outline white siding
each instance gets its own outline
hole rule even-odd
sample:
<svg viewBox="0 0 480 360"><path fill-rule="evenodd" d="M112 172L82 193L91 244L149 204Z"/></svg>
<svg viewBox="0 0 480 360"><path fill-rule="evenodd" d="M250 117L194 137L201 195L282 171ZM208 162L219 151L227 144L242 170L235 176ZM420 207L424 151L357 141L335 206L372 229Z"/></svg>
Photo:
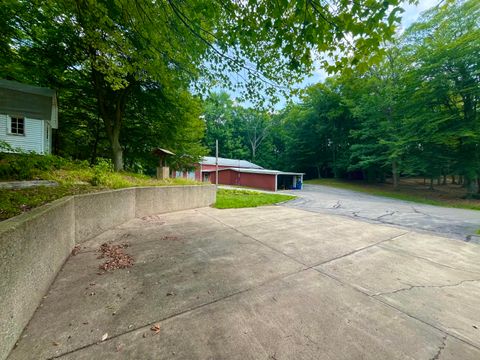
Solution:
<svg viewBox="0 0 480 360"><path fill-rule="evenodd" d="M19 148L27 152L32 151L39 153L49 152L49 148L45 149L45 128L44 121L35 119L25 118L25 135L13 135L8 133L8 119L6 114L0 114L0 139L5 141L14 148Z"/></svg>

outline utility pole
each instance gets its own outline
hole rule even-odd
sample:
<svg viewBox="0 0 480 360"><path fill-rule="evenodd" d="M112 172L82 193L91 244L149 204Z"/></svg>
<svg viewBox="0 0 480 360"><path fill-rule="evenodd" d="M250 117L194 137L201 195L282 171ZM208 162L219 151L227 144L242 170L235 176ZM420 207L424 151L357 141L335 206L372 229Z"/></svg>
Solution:
<svg viewBox="0 0 480 360"><path fill-rule="evenodd" d="M218 138L216 141L216 190L218 190L218 173L219 175L218 168Z"/></svg>

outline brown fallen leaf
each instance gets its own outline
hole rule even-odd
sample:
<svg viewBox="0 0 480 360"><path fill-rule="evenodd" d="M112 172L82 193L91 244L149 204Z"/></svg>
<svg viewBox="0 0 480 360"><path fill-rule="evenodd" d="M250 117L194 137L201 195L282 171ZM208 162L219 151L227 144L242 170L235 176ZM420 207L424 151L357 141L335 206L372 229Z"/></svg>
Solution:
<svg viewBox="0 0 480 360"><path fill-rule="evenodd" d="M59 343L55 341L54 341L51 343L55 346L59 346L61 344Z"/></svg>
<svg viewBox="0 0 480 360"><path fill-rule="evenodd" d="M155 332L155 334L158 334L160 331L160 324L155 324L149 329Z"/></svg>
<svg viewBox="0 0 480 360"><path fill-rule="evenodd" d="M73 256L77 255L80 251L81 249L80 245L77 245L72 249L71 254Z"/></svg>

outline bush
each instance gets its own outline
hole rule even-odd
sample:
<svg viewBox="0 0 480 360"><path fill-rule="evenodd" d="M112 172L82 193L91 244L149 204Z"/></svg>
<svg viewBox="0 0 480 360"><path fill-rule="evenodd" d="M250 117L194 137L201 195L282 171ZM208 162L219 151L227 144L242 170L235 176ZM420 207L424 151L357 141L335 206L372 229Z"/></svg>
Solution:
<svg viewBox="0 0 480 360"><path fill-rule="evenodd" d="M59 169L66 165L68 161L60 157L53 155L41 155L34 153L0 153L0 179L9 180L29 180L34 179L39 176L41 172L54 169Z"/></svg>
<svg viewBox="0 0 480 360"><path fill-rule="evenodd" d="M114 168L112 163L111 160L102 158L98 158L97 160L97 164L93 167L93 176L91 180L92 185L97 186L106 185L108 179Z"/></svg>

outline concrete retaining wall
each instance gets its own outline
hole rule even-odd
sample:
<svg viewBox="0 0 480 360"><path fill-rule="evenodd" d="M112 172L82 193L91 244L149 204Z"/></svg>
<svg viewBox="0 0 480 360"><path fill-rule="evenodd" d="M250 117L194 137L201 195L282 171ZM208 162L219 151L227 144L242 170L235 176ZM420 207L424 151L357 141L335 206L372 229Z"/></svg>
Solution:
<svg viewBox="0 0 480 360"><path fill-rule="evenodd" d="M211 185L205 186L196 186L156 187L150 187L136 188L135 213L135 217L141 217L156 214L206 206L214 203L216 199L216 195L215 186ZM164 199L162 202L156 199ZM210 190L205 190L206 187ZM177 190L182 189L182 191Z"/></svg>
<svg viewBox="0 0 480 360"><path fill-rule="evenodd" d="M75 196L74 202L75 206L75 243L81 243L113 227L121 224L135 217L135 198L136 188L123 189L112 191L88 194ZM155 199L160 202L163 200Z"/></svg>
<svg viewBox="0 0 480 360"><path fill-rule="evenodd" d="M154 214L208 206L215 202L216 194L214 185L205 186L186 186L143 188L133 188L67 197L0 223L0 360L6 358L46 292L76 243L80 243L130 219Z"/></svg>

